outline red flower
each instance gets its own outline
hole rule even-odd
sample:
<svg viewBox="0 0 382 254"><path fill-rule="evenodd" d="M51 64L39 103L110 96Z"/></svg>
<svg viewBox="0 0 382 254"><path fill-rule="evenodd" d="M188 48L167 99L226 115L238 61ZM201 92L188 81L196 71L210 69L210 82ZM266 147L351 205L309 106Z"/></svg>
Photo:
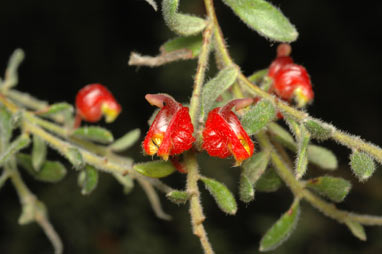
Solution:
<svg viewBox="0 0 382 254"><path fill-rule="evenodd" d="M77 127L79 126L81 119L90 122L98 122L105 114L105 121L110 122L114 121L121 111L121 107L110 92L106 87L100 84L89 84L83 88L79 91L76 97L77 123Z"/></svg>
<svg viewBox="0 0 382 254"><path fill-rule="evenodd" d="M242 161L252 156L254 149L254 145L248 135L243 128L238 118L231 110L234 105L237 110L247 106L253 102L253 99L247 99L237 99L230 102L223 107L216 108L209 112L203 133L203 143L202 148L207 151L210 156L225 158L231 155L233 155L236 161L236 165L240 165Z"/></svg>
<svg viewBox="0 0 382 254"><path fill-rule="evenodd" d="M161 108L154 120L143 142L143 148L146 154L151 155L156 154L166 160L167 160L170 155L180 154L191 148L194 141L193 133L194 129L188 112L188 108L183 106L170 96L165 94L147 94L145 97L147 101L151 104Z"/></svg>

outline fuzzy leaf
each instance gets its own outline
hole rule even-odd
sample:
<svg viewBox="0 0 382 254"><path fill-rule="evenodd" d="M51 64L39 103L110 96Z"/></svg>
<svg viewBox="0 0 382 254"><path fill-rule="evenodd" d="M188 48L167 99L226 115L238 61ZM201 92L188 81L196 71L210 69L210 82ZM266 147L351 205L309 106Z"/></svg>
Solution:
<svg viewBox="0 0 382 254"><path fill-rule="evenodd" d="M132 178L128 175L124 175L124 176L120 174L114 173L116 174L112 174L123 187L124 189L124 194L129 194L134 187L134 182Z"/></svg>
<svg viewBox="0 0 382 254"><path fill-rule="evenodd" d="M38 172L45 161L46 159L47 150L47 146L44 140L43 140L39 137L35 135L33 137L32 157L32 163L34 170Z"/></svg>
<svg viewBox="0 0 382 254"><path fill-rule="evenodd" d="M248 203L254 200L255 192L254 187L250 180L249 179L245 174L241 174L240 181L239 190L240 200L243 202Z"/></svg>
<svg viewBox="0 0 382 254"><path fill-rule="evenodd" d="M363 241L366 241L367 238L366 235L364 228L360 223L353 221L348 220L344 222L350 230L354 236Z"/></svg>
<svg viewBox="0 0 382 254"><path fill-rule="evenodd" d="M188 200L190 196L186 191L173 190L166 194L166 197L171 201L176 204L180 205L181 204L185 204Z"/></svg>
<svg viewBox="0 0 382 254"><path fill-rule="evenodd" d="M318 120L313 119L309 119L304 122L304 124L307 129L311 134L312 138L323 141L331 137L334 130L334 127L328 124L322 122Z"/></svg>
<svg viewBox="0 0 382 254"><path fill-rule="evenodd" d="M80 152L77 148L73 147L70 147L65 150L64 155L72 164L76 169L79 169L83 167L85 162L84 161L82 156Z"/></svg>
<svg viewBox="0 0 382 254"><path fill-rule="evenodd" d="M63 164L58 161L44 161L41 166L39 170L40 171L36 171L32 163L32 157L29 155L21 153L19 153L16 157L17 159L17 163L21 165L33 178L40 181L54 183L62 180L66 175L67 171Z"/></svg>
<svg viewBox="0 0 382 254"><path fill-rule="evenodd" d="M7 161L10 157L14 155L21 150L27 147L30 143L30 139L28 135L26 134L21 134L18 138L11 143L0 155L0 166Z"/></svg>
<svg viewBox="0 0 382 254"><path fill-rule="evenodd" d="M192 54L193 58L198 56L200 52L202 44L202 38L201 34L197 35L189 36L183 37L183 36L175 38L166 42L166 43L162 45L161 50L165 52L165 53L169 53L174 51L181 50L185 49L190 51Z"/></svg>
<svg viewBox="0 0 382 254"><path fill-rule="evenodd" d="M178 10L179 0L163 0L162 5L162 10L164 19L168 27L174 32L180 35L185 36L193 35L199 33L204 29L206 25L206 21L201 18L191 15L179 13Z"/></svg>
<svg viewBox="0 0 382 254"><path fill-rule="evenodd" d="M335 202L342 202L347 195L350 191L351 187L351 183L348 181L342 178L338 177L326 176L321 176L323 177L319 177L312 179L308 180L306 186L315 191L321 195L326 197Z"/></svg>
<svg viewBox="0 0 382 254"><path fill-rule="evenodd" d="M282 181L273 168L268 168L262 175L255 184L255 190L257 190L263 192L272 192L276 191L281 187L282 183Z"/></svg>
<svg viewBox="0 0 382 254"><path fill-rule="evenodd" d="M307 150L308 154L308 160L313 164L323 169L332 170L336 169L338 165L338 162L336 157L333 152L323 147L315 145L309 145Z"/></svg>
<svg viewBox="0 0 382 254"><path fill-rule="evenodd" d="M376 168L375 169L375 164L373 158L367 154L363 152L356 151L351 154L350 159L350 165L352 170L358 178L360 181L364 181L368 179L374 172Z"/></svg>
<svg viewBox="0 0 382 254"><path fill-rule="evenodd" d="M66 111L67 112L72 113L73 111L73 106L65 102L61 102L63 103L56 103L51 105L47 108L48 109L38 113L39 115L44 116L50 116L56 114L62 113Z"/></svg>
<svg viewBox="0 0 382 254"><path fill-rule="evenodd" d="M18 83L18 69L25 57L25 52L21 49L16 49L12 54L8 62L7 68L5 74L5 79L3 83L3 88L9 89L17 85Z"/></svg>
<svg viewBox="0 0 382 254"><path fill-rule="evenodd" d="M97 170L92 166L90 165L86 165L84 169L79 173L78 180L78 184L81 188L81 194L84 195L88 195L93 191L94 191L97 186L98 182L99 174Z"/></svg>
<svg viewBox="0 0 382 254"><path fill-rule="evenodd" d="M263 70L259 70L255 72L248 77L248 80L252 82L253 83L257 84L260 83L263 78L267 75L268 71L268 69L261 69Z"/></svg>
<svg viewBox="0 0 382 254"><path fill-rule="evenodd" d="M300 212L299 202L295 201L287 212L283 214L279 220L270 228L262 238L260 242L260 251L268 251L272 250L276 248L289 238L289 237L295 228L297 224Z"/></svg>
<svg viewBox="0 0 382 254"><path fill-rule="evenodd" d="M145 0L148 4L152 6L155 11L157 11L157 7L158 8L156 3L155 0Z"/></svg>
<svg viewBox="0 0 382 254"><path fill-rule="evenodd" d="M100 143L107 144L113 142L114 139L112 133L106 129L100 127L92 126L88 126L86 127L80 127L73 131L72 135L76 137L88 140L95 141Z"/></svg>
<svg viewBox="0 0 382 254"><path fill-rule="evenodd" d="M276 112L275 108L271 102L267 100L263 99L256 104L256 105L251 107L242 118L242 125L243 127L249 135L251 135L255 134L262 129L271 121L275 118Z"/></svg>
<svg viewBox="0 0 382 254"><path fill-rule="evenodd" d="M281 144L289 149L293 151L295 151L297 150L297 146L293 137L288 131L279 125L273 122L268 124L268 129L272 135L272 139L273 138Z"/></svg>
<svg viewBox="0 0 382 254"><path fill-rule="evenodd" d="M210 178L202 177L201 179L203 182L207 190L208 190L215 200L219 208L224 212L228 214L233 215L236 213L237 209L237 205L235 199L233 195L225 185L216 180Z"/></svg>
<svg viewBox="0 0 382 254"><path fill-rule="evenodd" d="M271 153L262 151L255 154L250 158L243 163L242 167L243 169L242 174L247 176L249 181L253 184L255 184L262 175L266 169L270 159L270 154Z"/></svg>
<svg viewBox="0 0 382 254"><path fill-rule="evenodd" d="M176 171L176 169L171 162L167 161L158 160L156 161L146 162L142 163L138 163L134 165L134 169L141 174L149 177L156 178L160 178L165 177L171 174Z"/></svg>
<svg viewBox="0 0 382 254"><path fill-rule="evenodd" d="M287 42L291 42L296 40L298 36L298 32L295 28L283 14L279 10L269 3L263 0L223 0L224 3L231 7L234 13L245 23L251 28L258 32L261 35L274 41Z"/></svg>
<svg viewBox="0 0 382 254"><path fill-rule="evenodd" d="M215 77L205 84L202 93L202 99L203 111L206 115L211 110L214 103L219 96L231 86L236 80L238 73L238 69L233 66L228 66L220 71Z"/></svg>
<svg viewBox="0 0 382 254"><path fill-rule="evenodd" d="M6 108L2 105L0 105L0 154L4 151L10 139L11 139L13 126L12 121L12 116Z"/></svg>
<svg viewBox="0 0 382 254"><path fill-rule="evenodd" d="M310 134L302 124L300 127L300 135L298 139L298 149L296 161L296 178L299 179L306 173L308 162L308 158L307 151L310 140Z"/></svg>
<svg viewBox="0 0 382 254"><path fill-rule="evenodd" d="M131 131L130 131L120 138L115 141L114 143L109 146L112 151L117 151L115 152L123 151L129 148L135 144L138 140L140 137L141 132L140 129L135 129Z"/></svg>

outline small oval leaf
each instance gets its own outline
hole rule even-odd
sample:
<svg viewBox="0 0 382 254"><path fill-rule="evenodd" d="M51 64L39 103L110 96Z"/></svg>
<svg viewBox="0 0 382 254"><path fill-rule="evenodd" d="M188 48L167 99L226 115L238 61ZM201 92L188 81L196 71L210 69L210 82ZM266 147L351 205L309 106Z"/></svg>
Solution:
<svg viewBox="0 0 382 254"><path fill-rule="evenodd" d="M72 105L65 102L60 102L62 103L56 103L51 105L45 110L38 112L38 114L45 117L48 116L61 113L66 112L72 113L74 111Z"/></svg>
<svg viewBox="0 0 382 254"><path fill-rule="evenodd" d="M40 171L36 171L32 164L32 157L29 155L21 153L16 154L17 162L17 163L21 165L33 178L40 181L54 183L62 180L66 175L67 171L63 164L58 161L44 161L44 162L39 170Z"/></svg>
<svg viewBox="0 0 382 254"><path fill-rule="evenodd" d="M90 165L86 165L84 169L82 170L81 171L78 177L78 183L81 188L81 194L84 195L88 195L93 191L94 191L98 184L99 173L98 172L94 167Z"/></svg>
<svg viewBox="0 0 382 254"><path fill-rule="evenodd" d="M262 80L268 73L268 69L264 69L256 71L248 77L248 80L255 84L259 84Z"/></svg>
<svg viewBox="0 0 382 254"><path fill-rule="evenodd" d="M186 191L173 190L173 191L168 192L166 195L167 198L174 203L179 205L181 204L185 204L188 200L190 196Z"/></svg>
<svg viewBox="0 0 382 254"><path fill-rule="evenodd" d="M280 245L286 240L287 240L295 228L297 224L300 212L299 202L295 201L287 212L283 214L279 220L269 229L263 237L260 242L260 251L268 251L272 250L276 248Z"/></svg>
<svg viewBox="0 0 382 254"><path fill-rule="evenodd" d="M134 182L130 175L124 175L124 176L120 174L114 173L113 175L117 180L124 188L124 194L129 194L134 187Z"/></svg>
<svg viewBox="0 0 382 254"><path fill-rule="evenodd" d="M249 179L245 174L241 174L240 181L239 190L240 200L243 202L248 203L254 200L255 192L253 184L251 183Z"/></svg>
<svg viewBox="0 0 382 254"><path fill-rule="evenodd" d="M334 127L328 124L327 124L315 119L309 119L305 121L304 120L304 124L307 129L311 134L312 138L314 138L321 141L325 140L331 137L334 131Z"/></svg>
<svg viewBox="0 0 382 254"><path fill-rule="evenodd" d="M32 157L32 163L34 170L38 172L40 169L43 163L45 162L47 153L47 146L44 140L43 140L39 137L35 135L33 137Z"/></svg>
<svg viewBox="0 0 382 254"><path fill-rule="evenodd" d="M237 210L237 206L236 201L233 195L225 185L216 180L210 178L202 177L201 179L203 182L206 188L213 197L215 200L219 208L224 212L228 214L233 215L235 214Z"/></svg>
<svg viewBox="0 0 382 254"><path fill-rule="evenodd" d="M74 168L79 169L83 167L85 163L82 156L80 152L77 148L73 147L67 147L69 148L65 149L64 156L71 162L74 167Z"/></svg>
<svg viewBox="0 0 382 254"><path fill-rule="evenodd" d="M271 40L283 42L291 42L296 40L298 36L298 32L295 28L283 14L279 10L269 3L263 0L223 0L224 3L229 6L238 17L251 28L258 32L261 35Z"/></svg>
<svg viewBox="0 0 382 254"><path fill-rule="evenodd" d="M200 33L199 35L187 36L183 37L185 36L178 37L168 41L164 44L161 47L161 51L167 53L168 53L179 50L185 50L183 49L189 50L192 54L193 58L198 56L200 52L202 44L202 36Z"/></svg>
<svg viewBox="0 0 382 254"><path fill-rule="evenodd" d="M13 126L12 121L12 116L6 108L2 105L0 105L0 154L4 151L10 139L11 139Z"/></svg>
<svg viewBox="0 0 382 254"><path fill-rule="evenodd" d="M344 222L350 230L354 236L363 241L366 241L367 238L366 235L364 228L360 223L353 221L348 220Z"/></svg>
<svg viewBox="0 0 382 254"><path fill-rule="evenodd" d="M237 67L232 66L228 66L221 70L215 77L205 84L202 93L202 99L203 111L206 115L211 110L214 103L219 96L231 86L236 80L238 73Z"/></svg>
<svg viewBox="0 0 382 254"><path fill-rule="evenodd" d="M255 134L262 129L271 121L275 118L276 114L276 112L275 108L271 102L267 100L263 99L256 104L256 105L251 107L242 118L242 125L248 134L248 135L252 135Z"/></svg>
<svg viewBox="0 0 382 254"><path fill-rule="evenodd" d="M274 169L270 167L265 171L255 184L255 190L262 192L272 192L276 191L280 188L282 184L282 180L281 179L277 174Z"/></svg>
<svg viewBox="0 0 382 254"><path fill-rule="evenodd" d="M138 140L140 137L141 132L140 129L135 129L130 131L123 136L117 140L112 144L109 146L112 151L117 151L115 152L123 151L129 148L135 144Z"/></svg>
<svg viewBox="0 0 382 254"><path fill-rule="evenodd" d="M73 131L72 135L76 137L101 143L106 144L112 143L114 139L112 133L106 129L100 127L92 126L88 126L86 127L80 127Z"/></svg>
<svg viewBox="0 0 382 254"><path fill-rule="evenodd" d="M305 174L307 170L308 160L308 156L307 151L310 140L310 134L303 125L299 126L300 131L300 135L298 138L298 148L296 160L296 167L295 171L296 175L296 178L299 179Z"/></svg>
<svg viewBox="0 0 382 254"><path fill-rule="evenodd" d="M272 136L272 138L287 148L293 151L296 151L297 149L297 145L292 135L285 129L276 123L272 122L270 123L269 123L267 127Z"/></svg>
<svg viewBox="0 0 382 254"><path fill-rule="evenodd" d="M160 178L165 177L171 174L176 171L176 169L170 161L166 161L159 160L155 161L141 163L138 163L134 165L134 169L141 174L149 177L156 178Z"/></svg>
<svg viewBox="0 0 382 254"><path fill-rule="evenodd" d="M363 152L356 151L351 154L350 159L350 165L352 170L358 178L360 181L364 181L368 179L374 172L376 168L375 169L375 164L373 158L367 154Z"/></svg>
<svg viewBox="0 0 382 254"><path fill-rule="evenodd" d="M269 152L261 151L262 152L258 152L255 154L250 158L243 163L242 167L243 169L242 174L246 175L247 176L249 181L253 184L255 184L262 175L266 169L269 163L270 158L270 154Z"/></svg>
<svg viewBox="0 0 382 254"><path fill-rule="evenodd" d="M338 162L336 157L333 152L323 147L315 145L309 145L307 150L308 154L308 160L313 164L323 169L330 170L334 170L338 167Z"/></svg>
<svg viewBox="0 0 382 254"><path fill-rule="evenodd" d="M179 0L163 0L162 5L162 10L164 19L168 27L174 32L180 35L186 36L193 35L199 33L204 29L206 25L206 21L201 18L191 15L186 14L182 14L177 11L178 10Z"/></svg>
<svg viewBox="0 0 382 254"><path fill-rule="evenodd" d="M342 202L350 191L351 187L351 183L348 181L342 178L338 177L326 176L321 176L323 177L312 178L314 179L309 179L306 184L307 187L315 191L321 195L326 197L335 202Z"/></svg>
<svg viewBox="0 0 382 254"><path fill-rule="evenodd" d="M14 155L21 150L25 148L29 145L31 140L27 134L21 134L18 138L13 141L0 155L0 166L2 166L10 157Z"/></svg>

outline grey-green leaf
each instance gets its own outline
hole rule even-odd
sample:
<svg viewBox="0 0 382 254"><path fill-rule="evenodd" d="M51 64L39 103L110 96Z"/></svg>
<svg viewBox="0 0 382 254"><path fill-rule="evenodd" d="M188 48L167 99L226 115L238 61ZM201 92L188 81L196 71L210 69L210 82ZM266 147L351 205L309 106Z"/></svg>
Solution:
<svg viewBox="0 0 382 254"><path fill-rule="evenodd" d="M166 195L167 198L174 203L179 205L181 204L185 204L188 200L190 196L186 191L173 190L169 192Z"/></svg>
<svg viewBox="0 0 382 254"><path fill-rule="evenodd" d="M272 250L276 248L280 245L286 240L287 240L295 228L297 224L300 212L299 202L295 201L287 212L283 214L279 220L270 228L262 238L260 242L260 251L268 251Z"/></svg>
<svg viewBox="0 0 382 254"><path fill-rule="evenodd" d="M284 146L293 151L296 151L297 147L297 146L293 137L288 131L276 123L272 122L270 123L269 123L267 127L271 134L272 134L272 138L274 139Z"/></svg>
<svg viewBox="0 0 382 254"><path fill-rule="evenodd" d="M0 155L4 150L8 143L11 138L13 126L12 121L12 116L6 108L2 105L0 105Z"/></svg>
<svg viewBox="0 0 382 254"><path fill-rule="evenodd" d="M85 162L84 161L82 156L80 152L77 148L73 147L68 147L65 151L64 153L65 157L69 160L76 169L79 169L83 167Z"/></svg>
<svg viewBox="0 0 382 254"><path fill-rule="evenodd" d="M295 171L296 175L296 178L299 179L306 173L308 162L308 156L307 151L310 140L310 134L303 125L300 125L300 135L298 138L298 150L296 160L296 167Z"/></svg>
<svg viewBox="0 0 382 254"><path fill-rule="evenodd" d="M205 84L202 93L202 98L203 112L206 114L211 110L214 103L219 96L231 86L236 80L238 73L237 67L231 66L227 66L218 73L215 77Z"/></svg>
<svg viewBox="0 0 382 254"><path fill-rule="evenodd" d="M323 169L331 170L335 170L338 166L338 162L336 157L333 152L323 147L315 145L309 145L308 148L308 160L313 164Z"/></svg>
<svg viewBox="0 0 382 254"><path fill-rule="evenodd" d="M254 187L250 180L249 179L245 174L241 174L240 180L239 189L240 200L243 202L248 203L254 200L255 192Z"/></svg>
<svg viewBox="0 0 382 254"><path fill-rule="evenodd" d="M44 140L43 140L38 136L34 135L33 138L32 157L32 163L34 170L38 172L40 169L43 163L45 162L47 153L47 146Z"/></svg>
<svg viewBox="0 0 382 254"><path fill-rule="evenodd" d="M256 104L256 105L251 107L242 118L242 125L243 127L249 135L251 135L255 134L262 129L271 121L275 118L276 112L275 108L271 102L267 100L263 99Z"/></svg>
<svg viewBox="0 0 382 254"><path fill-rule="evenodd" d="M282 183L282 181L273 168L271 168L271 167L267 169L257 181L255 184L255 190L263 192L272 192L276 191L281 187Z"/></svg>
<svg viewBox="0 0 382 254"><path fill-rule="evenodd" d="M366 241L367 238L366 235L364 228L360 223L354 221L346 220L345 223L350 230L354 236L363 241Z"/></svg>
<svg viewBox="0 0 382 254"><path fill-rule="evenodd" d="M215 200L219 208L224 212L228 214L233 215L235 214L237 210L237 206L236 201L233 195L225 185L216 180L210 178L204 177L200 178L203 182L207 190L208 190Z"/></svg>
<svg viewBox="0 0 382 254"><path fill-rule="evenodd" d="M160 178L165 177L171 174L176 171L176 169L170 161L157 160L157 161L146 162L142 163L138 163L134 165L134 169L141 174L149 177L156 178Z"/></svg>
<svg viewBox="0 0 382 254"><path fill-rule="evenodd" d="M316 119L309 119L305 121L304 120L304 124L307 129L311 134L312 138L314 138L321 141L325 140L331 137L334 131L334 127L326 123L320 121Z"/></svg>
<svg viewBox="0 0 382 254"><path fill-rule="evenodd" d="M179 50L183 50L185 49L190 51L192 55L193 58L198 56L200 52L202 44L202 38L201 34L197 34L199 35L187 36L181 36L170 40L161 46L161 51L167 53L168 53Z"/></svg>
<svg viewBox="0 0 382 254"><path fill-rule="evenodd" d="M281 11L266 1L262 0L223 0L223 2L229 6L238 17L251 28L258 32L261 35L274 41L287 42L291 42L296 40L298 36L298 32L295 28L289 21L281 12Z"/></svg>
<svg viewBox="0 0 382 254"><path fill-rule="evenodd" d="M28 135L26 134L21 134L18 138L13 141L0 155L0 166L7 161L10 157L14 155L18 152L26 147L30 144L30 139Z"/></svg>
<svg viewBox="0 0 382 254"><path fill-rule="evenodd" d="M306 184L308 188L312 189L321 195L326 197L335 202L342 202L350 191L351 187L351 183L348 181L342 178L338 177L326 176L321 176L323 177L318 177L313 179L309 179Z"/></svg>
<svg viewBox="0 0 382 254"><path fill-rule="evenodd" d="M246 175L247 176L249 181L253 184L255 184L262 175L266 169L270 159L270 152L261 151L256 153L252 156L252 157L245 161L242 166L243 169L242 174Z"/></svg>
<svg viewBox="0 0 382 254"><path fill-rule="evenodd" d="M123 151L129 148L135 144L138 140L140 137L141 132L140 129L135 129L130 131L120 138L115 141L114 143L109 146L112 151L117 151L115 152Z"/></svg>
<svg viewBox="0 0 382 254"><path fill-rule="evenodd" d="M78 179L78 183L81 188L81 194L84 195L88 195L93 191L94 191L97 186L98 182L99 175L97 170L92 166L90 165L86 165L84 169L80 172Z"/></svg>
<svg viewBox="0 0 382 254"><path fill-rule="evenodd" d="M112 133L106 129L100 127L94 126L88 126L86 127L80 127L73 131L72 135L76 137L101 143L106 144L112 143L114 139Z"/></svg>
<svg viewBox="0 0 382 254"><path fill-rule="evenodd" d="M376 168L375 167L375 163L372 157L365 153L363 152L355 151L351 154L350 159L350 165L352 170L358 178L360 181L364 181L368 179L374 172Z"/></svg>
<svg viewBox="0 0 382 254"><path fill-rule="evenodd" d="M191 15L179 13L178 10L179 0L162 0L162 10L164 19L167 25L171 30L180 35L185 36L193 35L199 33L204 29L206 25L206 21L201 18Z"/></svg>
<svg viewBox="0 0 382 254"><path fill-rule="evenodd" d="M41 167L38 172L35 170L33 165L32 164L32 157L29 155L21 153L20 153L16 155L17 163L23 167L33 178L40 181L54 183L62 180L66 175L67 171L63 164L58 161L44 161L44 162L41 166Z"/></svg>
<svg viewBox="0 0 382 254"><path fill-rule="evenodd" d="M123 187L124 189L124 194L129 194L134 187L134 182L130 175L123 175L116 173L112 174Z"/></svg>
<svg viewBox="0 0 382 254"><path fill-rule="evenodd" d="M73 107L72 105L65 102L60 102L62 103L57 103L50 105L47 109L37 113L42 116L50 116L52 115L61 113L66 112L72 113L73 111Z"/></svg>
<svg viewBox="0 0 382 254"><path fill-rule="evenodd" d="M263 78L267 75L268 71L268 69L264 69L256 71L248 77L249 78L247 79L253 83L257 84L260 83Z"/></svg>

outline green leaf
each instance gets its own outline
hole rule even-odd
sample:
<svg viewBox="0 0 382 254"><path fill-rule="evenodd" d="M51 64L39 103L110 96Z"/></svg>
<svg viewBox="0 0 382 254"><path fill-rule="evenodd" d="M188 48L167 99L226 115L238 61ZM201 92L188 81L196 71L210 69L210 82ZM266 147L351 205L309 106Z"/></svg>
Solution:
<svg viewBox="0 0 382 254"><path fill-rule="evenodd" d="M21 134L18 138L11 143L5 150L5 151L0 154L0 166L7 161L10 157L14 155L21 150L27 147L30 143L30 139L28 135L26 134Z"/></svg>
<svg viewBox="0 0 382 254"><path fill-rule="evenodd" d="M71 162L74 167L74 168L79 169L83 167L85 163L82 156L80 152L77 148L73 147L69 147L65 150L64 155L70 162Z"/></svg>
<svg viewBox="0 0 382 254"><path fill-rule="evenodd" d="M253 83L257 84L261 82L264 77L268 74L268 68L266 69L264 69L256 71L248 77L248 80L252 82Z"/></svg>
<svg viewBox="0 0 382 254"><path fill-rule="evenodd" d="M276 123L272 122L270 123L269 123L267 127L271 134L273 139L275 140L287 148L293 151L295 151L297 150L297 146L293 137L288 131Z"/></svg>
<svg viewBox="0 0 382 254"><path fill-rule="evenodd" d="M183 49L189 50L192 54L193 58L198 56L200 52L202 44L202 38L201 34L197 35L189 36L183 37L183 36L175 38L166 42L166 43L162 45L161 50L163 52L168 53L179 50L185 50Z"/></svg>
<svg viewBox="0 0 382 254"><path fill-rule="evenodd" d="M8 63L5 74L5 79L3 83L3 88L9 89L17 85L18 83L18 69L25 57L25 52L21 49L16 49L12 54L8 62Z"/></svg>
<svg viewBox="0 0 382 254"><path fill-rule="evenodd" d="M97 186L98 182L99 175L97 170L92 166L87 164L84 169L80 172L78 179L78 183L81 188L81 194L84 195L88 195L93 191L94 191Z"/></svg>
<svg viewBox="0 0 382 254"><path fill-rule="evenodd" d="M229 6L238 17L251 28L258 32L261 35L271 40L283 42L291 42L296 40L298 36L298 32L295 28L283 14L276 8L269 3L263 0L223 0L223 2Z"/></svg>
<svg viewBox="0 0 382 254"><path fill-rule="evenodd" d="M171 174L176 171L176 169L170 161L157 160L157 161L146 162L142 163L138 163L134 165L134 169L141 174L149 177L156 178L160 178L165 177Z"/></svg>
<svg viewBox="0 0 382 254"><path fill-rule="evenodd" d="M60 102L62 103L57 103L50 105L47 109L40 112L38 114L45 117L48 116L61 113L66 112L72 113L74 111L72 105L65 102Z"/></svg>
<svg viewBox="0 0 382 254"><path fill-rule="evenodd" d="M308 158L307 151L310 140L310 134L303 125L299 125L300 131L300 135L298 138L298 149L296 161L296 178L299 179L306 173L308 162Z"/></svg>
<svg viewBox="0 0 382 254"><path fill-rule="evenodd" d="M282 183L282 181L273 168L268 168L262 175L255 184L255 190L257 190L263 192L272 192L276 191L281 187Z"/></svg>
<svg viewBox="0 0 382 254"><path fill-rule="evenodd" d="M115 152L123 151L129 148L135 144L138 140L140 137L141 132L140 129L135 129L130 131L120 138L118 139L112 144L108 147L113 151L117 151Z"/></svg>
<svg viewBox="0 0 382 254"><path fill-rule="evenodd" d="M155 11L157 11L157 7L158 8L156 3L155 0L145 0L148 4L152 6Z"/></svg>
<svg viewBox="0 0 382 254"><path fill-rule="evenodd" d="M334 127L328 124L327 124L315 119L309 119L305 121L304 124L307 129L311 134L312 138L314 138L321 141L325 140L331 137L334 131Z"/></svg>
<svg viewBox="0 0 382 254"><path fill-rule="evenodd" d="M262 175L266 169L269 163L270 157L270 152L261 151L256 153L255 153L252 157L245 161L242 166L243 169L242 174L245 175L252 184L255 184Z"/></svg>
<svg viewBox="0 0 382 254"><path fill-rule="evenodd" d="M241 174L240 181L239 190L240 200L243 202L248 203L254 200L255 192L254 187L250 180L249 179L245 174Z"/></svg>
<svg viewBox="0 0 382 254"><path fill-rule="evenodd" d="M6 108L2 105L0 105L0 154L4 151L10 139L11 139L13 126L12 121L12 116Z"/></svg>
<svg viewBox="0 0 382 254"><path fill-rule="evenodd" d="M364 181L368 179L374 172L376 168L375 169L375 164L373 158L364 152L355 151L351 154L350 159L350 165L352 170L358 178L360 181Z"/></svg>
<svg viewBox="0 0 382 254"><path fill-rule="evenodd" d="M366 235L364 228L360 223L354 221L346 220L345 223L350 230L354 236L363 241L366 241L367 238Z"/></svg>
<svg viewBox="0 0 382 254"><path fill-rule="evenodd" d="M233 195L225 185L216 180L210 178L202 177L201 179L203 182L206 188L213 197L215 200L219 208L224 212L228 214L233 215L236 213L237 209L237 205L235 199Z"/></svg>
<svg viewBox="0 0 382 254"><path fill-rule="evenodd" d="M193 35L199 33L204 29L206 25L206 21L201 18L191 15L179 13L178 11L179 0L163 0L162 5L162 10L164 19L168 27L174 32L180 35L186 36Z"/></svg>
<svg viewBox="0 0 382 254"><path fill-rule="evenodd" d="M134 182L132 178L128 175L124 175L124 176L120 174L114 173L113 175L117 180L124 188L124 194L129 194L134 187Z"/></svg>
<svg viewBox="0 0 382 254"><path fill-rule="evenodd" d="M323 177L319 177L311 179L307 181L306 186L315 191L321 195L326 197L335 202L342 202L350 191L351 187L351 183L348 181L342 178L338 177L326 176L321 176Z"/></svg>
<svg viewBox="0 0 382 254"><path fill-rule="evenodd" d="M297 224L300 212L299 202L295 201L287 212L283 214L279 220L270 228L262 238L260 242L260 251L268 251L273 250L286 241L294 230Z"/></svg>
<svg viewBox="0 0 382 254"><path fill-rule="evenodd" d="M219 96L231 86L236 80L238 73L237 67L231 66L227 66L218 73L215 77L205 84L202 93L202 99L203 111L206 115L211 110L214 103Z"/></svg>
<svg viewBox="0 0 382 254"><path fill-rule="evenodd" d="M190 196L186 191L173 190L166 194L166 197L171 201L176 204L180 205L181 204L185 204L188 200Z"/></svg>
<svg viewBox="0 0 382 254"><path fill-rule="evenodd" d="M66 175L67 171L63 164L57 161L44 161L39 170L40 171L36 171L32 164L32 157L29 155L21 153L20 153L16 155L17 163L23 167L33 178L40 181L54 183L62 180Z"/></svg>
<svg viewBox="0 0 382 254"><path fill-rule="evenodd" d="M76 137L84 139L101 143L106 144L112 143L114 139L112 133L106 129L100 127L92 126L89 126L85 127L80 127L73 131L72 135Z"/></svg>
<svg viewBox="0 0 382 254"><path fill-rule="evenodd" d="M338 162L336 157L333 152L323 147L315 145L309 145L307 150L308 154L308 160L313 164L323 169L332 170L336 169L338 165Z"/></svg>
<svg viewBox="0 0 382 254"><path fill-rule="evenodd" d="M32 157L32 163L34 170L38 172L41 168L42 164L45 162L46 158L47 150L47 146L44 140L43 140L39 137L35 135L33 137Z"/></svg>
<svg viewBox="0 0 382 254"><path fill-rule="evenodd" d="M276 114L276 112L275 108L271 102L267 100L263 99L256 104L256 105L251 107L246 113L243 117L241 122L243 127L249 135L251 135L255 134L262 129L271 121L275 118Z"/></svg>

